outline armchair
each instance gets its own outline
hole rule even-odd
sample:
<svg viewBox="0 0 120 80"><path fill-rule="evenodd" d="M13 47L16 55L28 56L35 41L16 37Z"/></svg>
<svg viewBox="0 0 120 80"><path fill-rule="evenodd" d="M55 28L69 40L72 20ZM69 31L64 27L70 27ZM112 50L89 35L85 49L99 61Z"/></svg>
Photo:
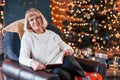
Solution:
<svg viewBox="0 0 120 80"><path fill-rule="evenodd" d="M4 37L3 41L4 47L4 56L5 60L3 61L2 68L3 73L9 78L13 79L14 80L60 80L59 76L56 74L49 73L48 71L35 71L30 68L19 64L18 60L20 47L20 37L21 31L19 32L14 30L12 31L3 29L3 32L7 32ZM101 74L104 79L105 77L106 71L106 67L104 63L96 61L89 60L85 59L79 58L76 57L77 62L78 61L85 71L90 72L97 72ZM62 35L58 28L51 24L49 24L49 27L48 25L47 29L52 30L58 34L62 37ZM21 27L17 25L17 26L14 27ZM16 22L18 22L18 23L22 20ZM12 28L13 30L13 25Z"/></svg>

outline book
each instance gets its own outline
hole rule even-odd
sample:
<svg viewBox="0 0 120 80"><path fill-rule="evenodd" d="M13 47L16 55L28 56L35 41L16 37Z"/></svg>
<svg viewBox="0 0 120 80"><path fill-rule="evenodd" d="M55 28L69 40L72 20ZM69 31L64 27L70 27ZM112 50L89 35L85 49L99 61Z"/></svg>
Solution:
<svg viewBox="0 0 120 80"><path fill-rule="evenodd" d="M59 67L63 64L47 64L46 67L46 69L51 69L54 68Z"/></svg>
<svg viewBox="0 0 120 80"><path fill-rule="evenodd" d="M63 64L64 52L59 53L54 59L53 58L51 62L50 60L50 62L46 64L46 68L54 68L62 65Z"/></svg>

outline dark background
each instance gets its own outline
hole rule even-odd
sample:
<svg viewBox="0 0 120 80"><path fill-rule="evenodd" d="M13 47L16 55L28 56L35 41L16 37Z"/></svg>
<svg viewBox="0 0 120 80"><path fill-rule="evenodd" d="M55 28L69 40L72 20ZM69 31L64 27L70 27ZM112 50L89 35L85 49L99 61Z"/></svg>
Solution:
<svg viewBox="0 0 120 80"><path fill-rule="evenodd" d="M49 22L51 22L51 16L50 9L49 4L50 6L50 1L48 0L5 0L4 16L4 26L6 26L12 22L17 20L20 19L24 18L25 13L27 9L32 8L32 7L35 8L39 9L41 11L48 21ZM33 3L34 3L31 7L30 3L29 5L29 1ZM24 6L23 4L25 1L26 5ZM37 1L37 3L34 2Z"/></svg>

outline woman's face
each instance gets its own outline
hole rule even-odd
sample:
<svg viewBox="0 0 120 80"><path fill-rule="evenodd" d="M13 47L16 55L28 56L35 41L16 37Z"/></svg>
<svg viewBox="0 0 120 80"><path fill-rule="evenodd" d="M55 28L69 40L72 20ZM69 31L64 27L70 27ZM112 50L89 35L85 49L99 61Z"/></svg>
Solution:
<svg viewBox="0 0 120 80"><path fill-rule="evenodd" d="M28 22L31 27L34 31L37 31L41 29L42 27L42 23L43 25L42 20L40 16L32 16L28 18Z"/></svg>

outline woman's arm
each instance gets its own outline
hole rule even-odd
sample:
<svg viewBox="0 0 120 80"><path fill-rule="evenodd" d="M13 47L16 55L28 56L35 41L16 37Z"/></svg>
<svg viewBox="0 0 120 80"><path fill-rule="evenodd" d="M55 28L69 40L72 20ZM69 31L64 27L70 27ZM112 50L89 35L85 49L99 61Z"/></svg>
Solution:
<svg viewBox="0 0 120 80"><path fill-rule="evenodd" d="M31 55L30 57L32 50L31 52L32 48L31 50L32 42L30 41L32 41L30 37L29 38L29 34L27 35L28 34L24 34L22 39L21 42L21 47L20 51L19 62L24 65L30 67L34 68L32 69L36 71L37 70L41 70L46 68L45 65L34 59L31 59Z"/></svg>
<svg viewBox="0 0 120 80"><path fill-rule="evenodd" d="M21 41L21 45L19 58L19 62L24 65L30 67L30 64L32 60L30 57L31 51L31 47L30 47L32 44L31 45L27 36L27 34L24 34Z"/></svg>
<svg viewBox="0 0 120 80"><path fill-rule="evenodd" d="M32 69L36 71L37 70L41 70L46 69L46 66L38 61L36 60L32 60L30 64L30 65L32 68Z"/></svg>
<svg viewBox="0 0 120 80"><path fill-rule="evenodd" d="M64 51L65 55L65 56L69 56L73 54L74 52L74 51L71 46L70 46L63 41L59 36L57 36L58 38L58 42L59 40L58 44L59 44L62 51Z"/></svg>
<svg viewBox="0 0 120 80"><path fill-rule="evenodd" d="M71 56L73 53L71 49L67 49L66 51L65 49L65 56Z"/></svg>

